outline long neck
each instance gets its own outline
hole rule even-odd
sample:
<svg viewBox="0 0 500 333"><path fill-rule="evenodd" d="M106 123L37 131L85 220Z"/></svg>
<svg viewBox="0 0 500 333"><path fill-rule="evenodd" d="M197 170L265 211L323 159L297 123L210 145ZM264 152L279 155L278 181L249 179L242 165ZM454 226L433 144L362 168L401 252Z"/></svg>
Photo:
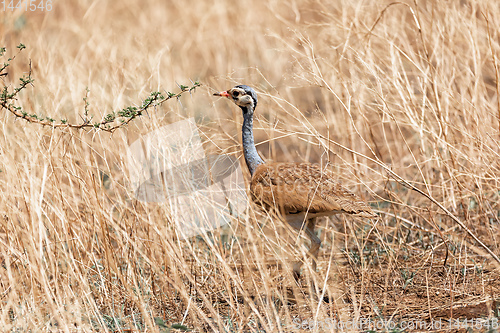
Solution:
<svg viewBox="0 0 500 333"><path fill-rule="evenodd" d="M264 162L260 157L257 152L254 141L253 128L253 110L245 110L244 108L243 113L244 119L242 129L242 138L243 150L246 163L251 175L253 175L257 166L264 163Z"/></svg>

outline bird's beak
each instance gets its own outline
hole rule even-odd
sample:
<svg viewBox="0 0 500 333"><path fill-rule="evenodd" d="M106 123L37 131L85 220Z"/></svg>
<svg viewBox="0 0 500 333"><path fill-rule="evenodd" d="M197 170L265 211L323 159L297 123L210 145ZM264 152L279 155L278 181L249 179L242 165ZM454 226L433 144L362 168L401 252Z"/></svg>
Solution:
<svg viewBox="0 0 500 333"><path fill-rule="evenodd" d="M223 91L221 92L217 92L212 95L217 96L219 96L229 98L230 96L228 92L227 91Z"/></svg>

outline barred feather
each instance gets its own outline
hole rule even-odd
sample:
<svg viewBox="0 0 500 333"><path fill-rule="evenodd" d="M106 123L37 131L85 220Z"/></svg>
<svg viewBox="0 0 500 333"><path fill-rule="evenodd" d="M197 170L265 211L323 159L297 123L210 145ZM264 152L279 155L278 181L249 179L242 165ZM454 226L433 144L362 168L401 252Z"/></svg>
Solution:
<svg viewBox="0 0 500 333"><path fill-rule="evenodd" d="M307 163L266 163L258 166L253 175L250 188L254 200L266 208L276 208L284 215L304 212L318 216L324 216L339 213L346 213L368 218L376 217L376 215L368 205L357 196L340 185L328 170L322 170L319 165Z"/></svg>

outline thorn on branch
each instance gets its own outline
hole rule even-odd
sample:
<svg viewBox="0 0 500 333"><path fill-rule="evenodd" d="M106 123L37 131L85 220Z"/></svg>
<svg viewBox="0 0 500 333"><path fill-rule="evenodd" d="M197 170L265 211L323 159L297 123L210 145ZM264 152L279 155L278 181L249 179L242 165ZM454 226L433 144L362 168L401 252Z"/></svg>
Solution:
<svg viewBox="0 0 500 333"><path fill-rule="evenodd" d="M10 89L6 86L0 91L0 109L6 109L17 117L32 123L36 123L43 126L48 126L56 128L95 129L109 132L113 132L117 129L128 124L136 118L147 112L150 107L156 107L168 100L174 98L179 99L182 94L188 92L190 93L202 84L197 80L190 86L177 84L180 89L179 93L166 92L166 98L161 92L151 92L149 96L142 102L140 107L134 106L127 107L117 112L113 111L104 116L100 122L92 122L93 117L90 113L90 107L89 96L90 90L86 86L84 100L84 110L81 123L71 123L66 119L62 119L58 121L48 116L45 117L34 113L30 114L15 104L18 94L29 85L33 86L31 59L30 58L28 74L19 78L19 85ZM5 76L8 74L3 72L22 50L26 49L25 45L21 43L17 46L18 52L0 67L0 76ZM0 47L0 56L4 56L6 52L6 48Z"/></svg>

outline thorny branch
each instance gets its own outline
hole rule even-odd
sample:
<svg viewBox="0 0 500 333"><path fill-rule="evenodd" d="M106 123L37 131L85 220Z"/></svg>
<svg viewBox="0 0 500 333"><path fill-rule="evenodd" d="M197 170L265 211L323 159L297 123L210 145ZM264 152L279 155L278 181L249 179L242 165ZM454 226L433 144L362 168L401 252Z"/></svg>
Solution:
<svg viewBox="0 0 500 333"><path fill-rule="evenodd" d="M81 123L69 123L65 118L58 121L48 116L44 117L36 114L30 114L15 104L19 93L34 81L32 77L31 61L30 59L28 75L20 78L21 83L16 87L9 90L8 85L4 86L0 94L0 109L6 109L17 117L33 123L54 128L67 128L100 130L112 133L116 130L128 124L145 113L149 108L158 106L171 99L178 99L182 94L193 91L202 84L196 80L191 86L179 85L180 91L176 93L166 92L166 96L159 92L153 92L142 102L141 106L130 106L117 112L112 112L104 116L101 121L96 122L92 122L93 116L89 116L88 88L84 99L84 112ZM15 56L7 59L7 62L0 67L0 77L9 75L5 70L15 58ZM19 49L18 54L26 47L21 43L17 48ZM5 48L0 48L0 56L4 56Z"/></svg>

